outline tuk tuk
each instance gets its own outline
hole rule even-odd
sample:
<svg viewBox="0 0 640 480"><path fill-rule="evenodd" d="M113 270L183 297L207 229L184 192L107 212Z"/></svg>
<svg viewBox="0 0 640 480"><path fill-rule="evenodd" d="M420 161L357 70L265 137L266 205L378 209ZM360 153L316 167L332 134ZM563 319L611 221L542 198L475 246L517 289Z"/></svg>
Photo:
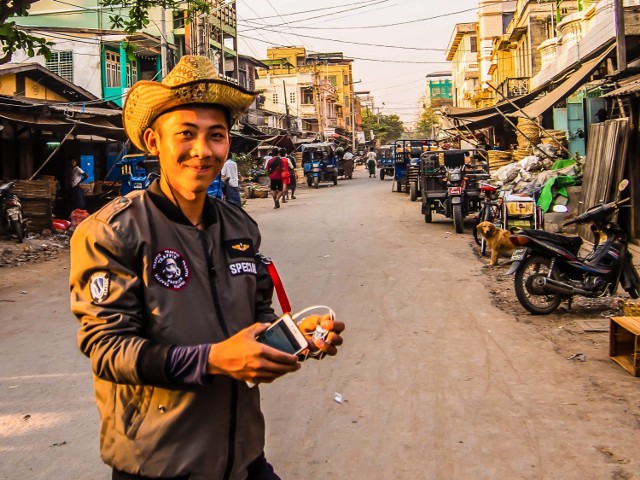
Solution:
<svg viewBox="0 0 640 480"><path fill-rule="evenodd" d="M121 174L121 194L124 195L134 190L142 190L148 188L155 178L159 178L159 165L157 157L145 154L129 154L123 156L118 162Z"/></svg>
<svg viewBox="0 0 640 480"><path fill-rule="evenodd" d="M333 143L325 142L319 142L300 145L300 150L302 154L302 163L303 171L307 181L307 185L310 187L318 188L320 182L325 182L330 181L337 186L338 177L338 173L336 164L335 147Z"/></svg>
<svg viewBox="0 0 640 480"><path fill-rule="evenodd" d="M409 167L412 163L416 166L419 165L421 155L426 152L430 151L433 141L423 140L401 139L394 142L394 184L392 187L392 192L395 185L395 191L400 192L408 190L409 185L408 178Z"/></svg>
<svg viewBox="0 0 640 480"><path fill-rule="evenodd" d="M454 150L440 150L422 153L420 164L420 176L422 196L422 212L426 223L431 223L433 218L433 212L440 214L452 219L456 233L463 233L463 219L470 214L478 213L481 209L481 182L489 179L489 167L487 151L478 149L458 149Z"/></svg>
<svg viewBox="0 0 640 480"><path fill-rule="evenodd" d="M386 176L387 177L393 177L394 171L394 146L390 144L388 145L382 145L376 149L377 159L377 166L379 169L379 174L380 180L384 180Z"/></svg>
<svg viewBox="0 0 640 480"><path fill-rule="evenodd" d="M439 141L432 139L421 139L422 145L422 154L418 157L411 157L409 165L407 167L407 183L411 201L413 202L417 200L422 194L420 178L420 157L426 152L435 151L439 149Z"/></svg>

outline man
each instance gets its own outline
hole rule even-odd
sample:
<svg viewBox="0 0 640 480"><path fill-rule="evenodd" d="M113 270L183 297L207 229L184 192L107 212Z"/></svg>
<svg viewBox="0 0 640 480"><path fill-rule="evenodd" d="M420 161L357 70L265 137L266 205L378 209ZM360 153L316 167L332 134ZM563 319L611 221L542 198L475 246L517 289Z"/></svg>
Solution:
<svg viewBox="0 0 640 480"><path fill-rule="evenodd" d="M81 169L75 157L70 158L70 180L69 203L70 213L77 209L85 210L85 199L81 184L84 181L88 178L87 173Z"/></svg>
<svg viewBox="0 0 640 480"><path fill-rule="evenodd" d="M145 191L139 190L117 199L81 223L72 238L70 283L72 312L80 319L79 347L91 360L97 404L101 419L100 446L102 459L113 468L112 480L152 479L191 480L226 479L279 479L264 457L264 425L258 388L249 388L246 382L268 383L301 367L297 358L254 340L276 317L271 304L273 285L259 252L261 238L257 225L243 210L207 196L206 191L229 155L231 125L250 106L255 94L218 78L213 66L207 57L184 56L163 82L139 81L130 90L123 112L123 126L134 146L159 158L161 177ZM332 330L326 340L309 343L310 350L336 355L344 325L325 316L311 316L302 320L300 328L309 339L317 324Z"/></svg>
<svg viewBox="0 0 640 480"><path fill-rule="evenodd" d="M268 162L266 168L270 181L270 188L274 202L274 209L280 208L280 203L279 201L283 194L283 183L282 178L283 162L287 160L279 156L279 151L276 147L272 152L272 157Z"/></svg>
<svg viewBox="0 0 640 480"><path fill-rule="evenodd" d="M376 163L377 157L375 152L372 148L367 154L367 166L369 174L369 178L375 178L376 170Z"/></svg>
<svg viewBox="0 0 640 480"><path fill-rule="evenodd" d="M239 190L239 181L237 164L232 157L229 157L223 166L221 171L223 183L226 183L225 192L225 201L241 206L241 200Z"/></svg>

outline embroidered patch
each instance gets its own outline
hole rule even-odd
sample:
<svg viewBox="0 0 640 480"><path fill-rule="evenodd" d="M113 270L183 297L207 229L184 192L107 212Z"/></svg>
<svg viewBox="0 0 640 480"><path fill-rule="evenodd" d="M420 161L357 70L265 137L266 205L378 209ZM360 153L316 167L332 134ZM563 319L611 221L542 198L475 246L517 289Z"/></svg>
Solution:
<svg viewBox="0 0 640 480"><path fill-rule="evenodd" d="M236 276L246 274L257 275L257 270L255 262L237 262L229 264L229 269L232 276Z"/></svg>
<svg viewBox="0 0 640 480"><path fill-rule="evenodd" d="M252 239L235 239L233 240L227 241L224 243L227 253L230 258L253 258L255 255L255 251L253 245Z"/></svg>
<svg viewBox="0 0 640 480"><path fill-rule="evenodd" d="M109 272L103 271L92 273L89 281L90 289L90 294L92 298L95 303L100 303L108 297L109 293L109 285L110 283L108 273Z"/></svg>
<svg viewBox="0 0 640 480"><path fill-rule="evenodd" d="M173 290L180 290L186 286L190 277L190 268L186 260L178 251L171 249L164 249L157 253L152 264L152 269L154 277L160 284L166 288Z"/></svg>

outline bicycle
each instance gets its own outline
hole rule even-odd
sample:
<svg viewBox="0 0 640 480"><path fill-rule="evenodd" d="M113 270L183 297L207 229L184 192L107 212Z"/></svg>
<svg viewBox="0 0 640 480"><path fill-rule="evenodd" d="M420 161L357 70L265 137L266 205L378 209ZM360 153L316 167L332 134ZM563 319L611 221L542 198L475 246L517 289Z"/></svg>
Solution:
<svg viewBox="0 0 640 480"><path fill-rule="evenodd" d="M476 243L480 247L481 255L485 256L487 248L486 240L478 233L477 226L480 223L486 221L490 222L502 229L502 203L499 198L498 189L490 184L482 182L480 188L481 192L480 194L481 208L479 213L473 226L473 236Z"/></svg>

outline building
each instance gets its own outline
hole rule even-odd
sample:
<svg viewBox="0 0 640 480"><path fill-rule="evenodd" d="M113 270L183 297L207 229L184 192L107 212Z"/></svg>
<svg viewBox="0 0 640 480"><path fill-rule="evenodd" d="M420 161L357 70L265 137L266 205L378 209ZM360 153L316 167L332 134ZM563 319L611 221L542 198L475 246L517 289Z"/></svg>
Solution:
<svg viewBox="0 0 640 480"><path fill-rule="evenodd" d="M425 107L430 108L439 108L444 106L453 104L453 91L452 76L450 71L441 71L437 72L433 72L427 75L425 100Z"/></svg>
<svg viewBox="0 0 640 480"><path fill-rule="evenodd" d="M477 106L471 101L479 84L479 68L477 54L478 50L477 39L477 22L470 23L461 23L456 25L446 50L446 60L451 62L451 70L453 90L452 94L453 104L454 107L472 108Z"/></svg>

